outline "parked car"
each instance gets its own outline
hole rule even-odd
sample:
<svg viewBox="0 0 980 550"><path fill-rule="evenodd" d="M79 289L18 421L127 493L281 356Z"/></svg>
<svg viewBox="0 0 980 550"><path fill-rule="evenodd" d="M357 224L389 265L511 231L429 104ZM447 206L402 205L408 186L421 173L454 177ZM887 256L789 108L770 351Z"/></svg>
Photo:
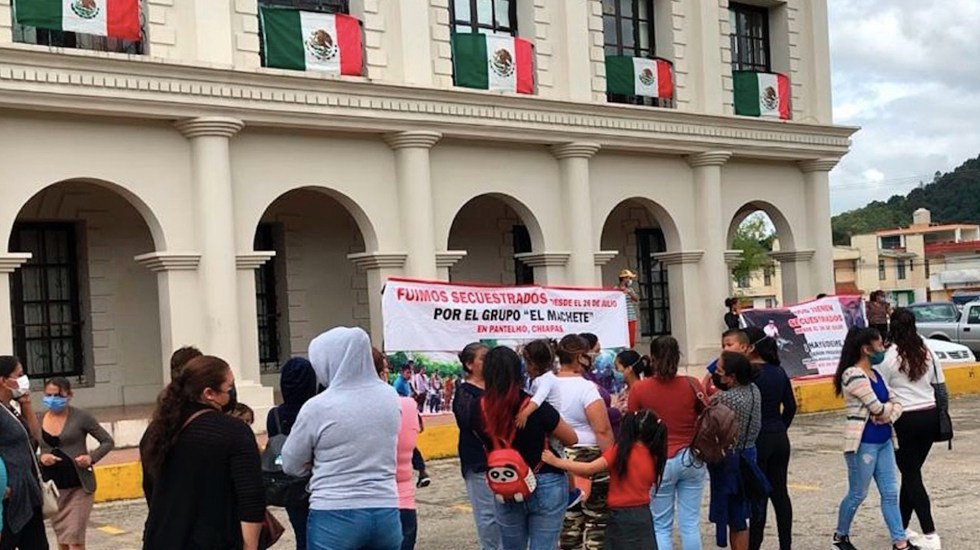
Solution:
<svg viewBox="0 0 980 550"><path fill-rule="evenodd" d="M950 364L971 363L975 361L973 352L967 347L963 345L941 340L927 338L924 340L927 346L934 354L944 368Z"/></svg>
<svg viewBox="0 0 980 550"><path fill-rule="evenodd" d="M956 305L948 302L924 303L912 304L909 308L915 317L918 330L921 335L926 338L961 344L969 348L976 355L980 354L980 300L964 305L961 312L956 312Z"/></svg>

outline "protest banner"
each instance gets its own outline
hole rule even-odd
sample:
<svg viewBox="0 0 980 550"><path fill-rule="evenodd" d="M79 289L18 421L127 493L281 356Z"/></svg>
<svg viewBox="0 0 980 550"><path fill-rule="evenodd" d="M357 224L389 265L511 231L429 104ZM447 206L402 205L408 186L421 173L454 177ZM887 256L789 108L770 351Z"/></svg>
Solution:
<svg viewBox="0 0 980 550"><path fill-rule="evenodd" d="M625 294L616 289L580 289L534 286L507 287L466 285L397 278L389 278L385 286L382 301L382 313L384 321L384 347L386 352L410 351L417 352L442 351L458 351L471 342L485 340L527 341L542 338L559 339L567 334L589 332L596 334L604 347L615 348L628 346Z"/></svg>
<svg viewBox="0 0 980 550"><path fill-rule="evenodd" d="M837 368L844 340L849 329L855 326L866 327L866 321L862 296L830 296L824 298L782 308L744 310L741 317L743 326L754 326L762 328L765 333L777 341L782 365L790 377L813 375L833 375Z"/></svg>

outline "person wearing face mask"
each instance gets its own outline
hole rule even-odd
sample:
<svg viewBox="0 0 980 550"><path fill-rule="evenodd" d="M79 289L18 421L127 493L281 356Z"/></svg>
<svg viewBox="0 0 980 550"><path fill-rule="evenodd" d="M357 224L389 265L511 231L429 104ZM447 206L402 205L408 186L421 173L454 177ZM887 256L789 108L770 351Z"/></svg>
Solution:
<svg viewBox="0 0 980 550"><path fill-rule="evenodd" d="M45 385L43 403L48 411L40 413L41 435L40 445L42 472L45 479L54 481L59 490L59 511L52 519L52 525L60 548L70 550L84 550L86 542L86 530L94 502L96 480L92 466L106 456L114 447L113 438L90 414L69 404L72 397L71 383L65 378L57 377L49 380ZM90 453L87 448L86 439L90 435L99 442L99 446Z"/></svg>
<svg viewBox="0 0 980 550"><path fill-rule="evenodd" d="M850 540L851 526L857 510L866 497L872 478L876 483L880 496L882 513L893 543L893 550L919 549L907 540L898 501L897 467L895 453L897 438L892 425L902 414L902 405L891 399L884 379L875 367L885 360L885 351L880 333L874 328L852 328L848 333L843 346L840 360L833 382L836 395L844 397L846 408L843 451L848 473L848 492L840 504L837 525L832 542L833 547L839 550L857 550Z"/></svg>
<svg viewBox="0 0 980 550"><path fill-rule="evenodd" d="M628 410L629 390L638 382L653 375L650 359L633 350L623 350L615 358L613 374L615 382L623 387L615 399L615 407L624 415Z"/></svg>
<svg viewBox="0 0 980 550"><path fill-rule="evenodd" d="M750 354L751 342L747 333L742 329L735 328L727 330L722 334L722 352L729 351L746 355ZM722 381L720 376L716 373L718 359L714 359L706 368L707 373L702 382L707 396L710 397L720 390L727 389Z"/></svg>
<svg viewBox="0 0 980 550"><path fill-rule="evenodd" d="M189 361L160 395L149 426L140 445L144 492L149 506L144 532L143 550L235 548L246 550L257 550L265 514L265 499L259 450L252 431L246 424L229 414L237 404L234 375L226 362L214 356L202 356Z"/></svg>
<svg viewBox="0 0 980 550"><path fill-rule="evenodd" d="M3 528L0 537L0 550L47 550L48 544L43 521L42 502L34 444L39 438L39 428L36 415L32 412L29 390L29 381L18 358L10 356L0 356L0 431L0 457L6 465L8 478L5 486ZM20 406L20 413L14 407L14 401Z"/></svg>
<svg viewBox="0 0 980 550"><path fill-rule="evenodd" d="M639 294L634 289L634 283L637 277L635 273L628 269L624 269L619 274L619 282L616 288L625 294L626 300L628 326L629 346L632 349L635 345L638 318L637 305L640 300Z"/></svg>

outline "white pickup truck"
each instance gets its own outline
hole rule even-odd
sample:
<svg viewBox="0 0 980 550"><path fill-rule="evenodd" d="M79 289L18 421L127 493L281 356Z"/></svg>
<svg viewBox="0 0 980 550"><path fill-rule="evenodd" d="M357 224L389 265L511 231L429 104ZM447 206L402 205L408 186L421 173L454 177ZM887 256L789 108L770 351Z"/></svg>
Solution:
<svg viewBox="0 0 980 550"><path fill-rule="evenodd" d="M919 303L908 306L915 317L918 331L923 337L961 344L969 348L976 355L980 358L980 301L965 304L960 312L955 304L947 302Z"/></svg>

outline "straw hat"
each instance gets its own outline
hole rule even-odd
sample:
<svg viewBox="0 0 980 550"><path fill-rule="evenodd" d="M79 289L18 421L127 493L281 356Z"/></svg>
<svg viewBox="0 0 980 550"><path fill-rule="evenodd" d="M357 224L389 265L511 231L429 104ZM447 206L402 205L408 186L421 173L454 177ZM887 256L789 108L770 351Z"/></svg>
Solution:
<svg viewBox="0 0 980 550"><path fill-rule="evenodd" d="M630 278L635 279L638 277L635 273L628 269L623 269L619 274L619 278L621 279L626 278Z"/></svg>

